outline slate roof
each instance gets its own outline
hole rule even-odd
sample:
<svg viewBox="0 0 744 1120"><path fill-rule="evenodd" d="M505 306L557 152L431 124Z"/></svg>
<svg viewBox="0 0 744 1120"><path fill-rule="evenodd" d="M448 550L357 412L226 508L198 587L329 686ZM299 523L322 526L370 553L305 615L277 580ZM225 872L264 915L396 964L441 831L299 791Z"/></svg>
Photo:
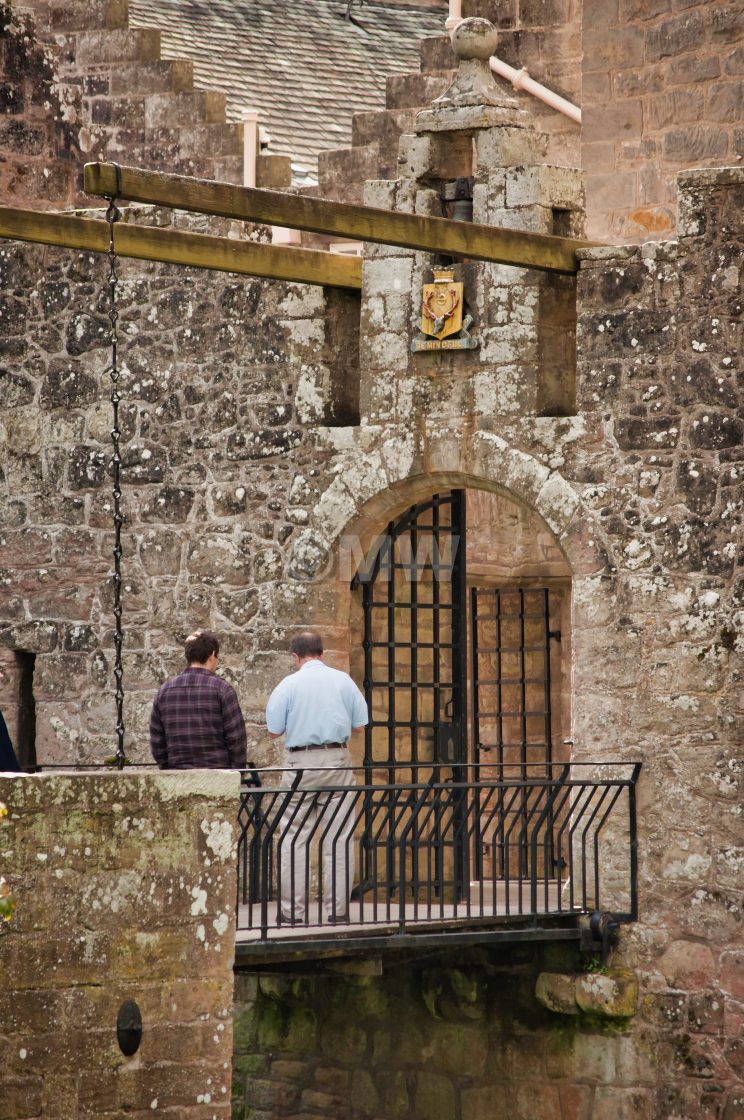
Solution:
<svg viewBox="0 0 744 1120"><path fill-rule="evenodd" d="M318 151L350 146L352 113L385 108L385 79L388 74L419 71L419 42L424 37L443 34L447 8L434 1L428 8L380 0L351 5L352 22L346 18L347 0L128 0L131 28L158 28L162 34L162 57L192 59L196 87L226 93L228 120L240 120L244 109L258 109L260 122L270 133L269 153L290 156L300 179L303 169L316 176Z"/></svg>

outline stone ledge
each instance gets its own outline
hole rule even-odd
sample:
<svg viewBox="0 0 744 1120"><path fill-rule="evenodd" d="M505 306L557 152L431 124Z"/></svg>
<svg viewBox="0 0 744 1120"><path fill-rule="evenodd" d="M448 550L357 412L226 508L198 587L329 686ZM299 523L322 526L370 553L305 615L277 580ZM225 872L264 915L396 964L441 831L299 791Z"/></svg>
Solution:
<svg viewBox="0 0 744 1120"><path fill-rule="evenodd" d="M60 770L32 774L10 775L16 784L20 781L25 791L40 786L48 786L51 791L48 796L57 798L77 796L76 789L91 788L91 783L105 782L118 784L117 792L123 800L136 789L145 796L150 791L161 802L190 797L237 800L240 787L240 771L210 768L172 771L162 771L151 768L143 770L127 766L123 772L117 769L75 770Z"/></svg>
<svg viewBox="0 0 744 1120"><path fill-rule="evenodd" d="M618 260L623 260L628 259L636 255L638 251L638 246L606 245L583 249L577 249L576 254L577 258L581 263L595 261Z"/></svg>
<svg viewBox="0 0 744 1120"><path fill-rule="evenodd" d="M705 168L698 168L677 172L677 182L679 190L688 189L699 189L720 186L744 184L744 167L736 166L726 166L728 167Z"/></svg>
<svg viewBox="0 0 744 1120"><path fill-rule="evenodd" d="M621 969L611 969L606 972L572 974L544 972L538 976L535 989L536 1000L549 1010L558 1014L571 1015L583 1013L607 1019L627 1019L636 1015L638 1004L638 983L635 974Z"/></svg>

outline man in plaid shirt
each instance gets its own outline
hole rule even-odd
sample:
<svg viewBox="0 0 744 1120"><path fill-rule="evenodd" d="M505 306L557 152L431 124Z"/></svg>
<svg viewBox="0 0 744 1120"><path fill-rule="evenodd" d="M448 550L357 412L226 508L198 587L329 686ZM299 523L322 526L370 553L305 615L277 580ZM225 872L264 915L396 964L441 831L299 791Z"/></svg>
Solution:
<svg viewBox="0 0 744 1120"><path fill-rule="evenodd" d="M150 723L150 751L160 769L220 768L246 768L246 731L243 717L235 690L215 673L219 656L219 643L215 635L208 631L197 631L185 641L186 670L162 685L154 701Z"/></svg>

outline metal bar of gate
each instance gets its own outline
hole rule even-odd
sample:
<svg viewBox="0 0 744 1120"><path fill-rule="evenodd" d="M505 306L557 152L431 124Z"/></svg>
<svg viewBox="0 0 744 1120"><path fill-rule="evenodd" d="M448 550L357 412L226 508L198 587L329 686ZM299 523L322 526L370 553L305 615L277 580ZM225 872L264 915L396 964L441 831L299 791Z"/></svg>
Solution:
<svg viewBox="0 0 744 1120"><path fill-rule="evenodd" d="M456 694L457 699L453 706L453 720L459 725L458 744L459 765L452 769L454 781L460 783L466 781L466 774L461 765L467 761L467 624L466 555L466 498L464 490L454 490L451 495L451 547L455 549L451 577L452 599L452 612L451 635L454 648L452 652L453 670L453 702ZM455 881L454 891L456 897L461 897L469 881L469 853L467 844L461 842L462 833L461 826L467 815L466 793L460 790L455 813L455 837L460 836L460 843L454 843Z"/></svg>

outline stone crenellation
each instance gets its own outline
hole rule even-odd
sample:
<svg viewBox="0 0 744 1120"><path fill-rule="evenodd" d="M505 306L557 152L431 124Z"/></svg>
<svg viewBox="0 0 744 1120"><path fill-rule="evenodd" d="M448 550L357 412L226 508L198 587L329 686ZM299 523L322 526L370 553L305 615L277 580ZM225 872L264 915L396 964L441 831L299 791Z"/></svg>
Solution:
<svg viewBox="0 0 744 1120"><path fill-rule="evenodd" d="M236 182L243 181L242 129L226 121L224 95L195 89L191 62L161 60L159 32L128 29L126 4L113 0L103 3L5 2L0 9L0 41L3 64L2 144L5 156L0 172L0 197L5 205L94 207L99 204L82 191L82 163L106 159L154 168L167 164L172 172Z"/></svg>

